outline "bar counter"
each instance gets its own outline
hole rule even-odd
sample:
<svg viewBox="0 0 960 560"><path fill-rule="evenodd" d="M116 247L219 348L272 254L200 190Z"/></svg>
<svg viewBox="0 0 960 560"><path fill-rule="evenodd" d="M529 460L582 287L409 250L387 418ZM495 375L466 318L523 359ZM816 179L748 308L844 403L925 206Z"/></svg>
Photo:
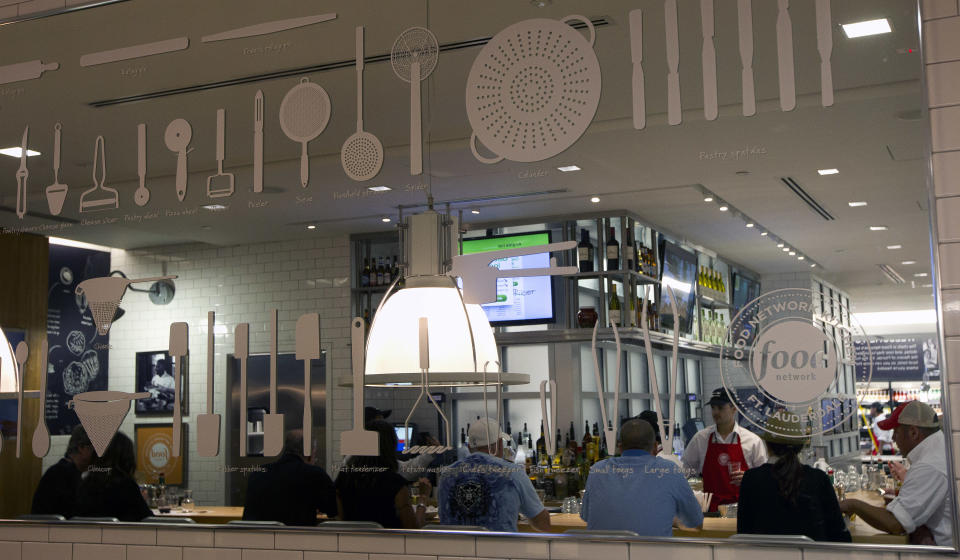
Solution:
<svg viewBox="0 0 960 560"><path fill-rule="evenodd" d="M673 531L673 537L683 537L725 539L737 533L737 519L733 518L705 517L702 529L694 529L675 527ZM850 527L853 543L876 544L907 544L907 537L903 535L894 535L882 532L872 527L858 516ZM551 533L563 533L571 529L582 530L587 528L586 522L582 520L578 514L551 514ZM860 491L848 493L848 497L862 500L873 505L883 506L883 499L875 492ZM519 532L535 532L527 521L523 520L518 525Z"/></svg>

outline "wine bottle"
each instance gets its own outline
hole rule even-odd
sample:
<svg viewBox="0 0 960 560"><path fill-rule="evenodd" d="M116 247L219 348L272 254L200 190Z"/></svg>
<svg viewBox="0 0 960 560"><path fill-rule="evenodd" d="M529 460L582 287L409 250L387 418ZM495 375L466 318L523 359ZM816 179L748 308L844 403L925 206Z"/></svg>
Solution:
<svg viewBox="0 0 960 560"><path fill-rule="evenodd" d="M384 262L383 285L388 286L392 283L393 277L392 270L389 259L388 257L384 257Z"/></svg>
<svg viewBox="0 0 960 560"><path fill-rule="evenodd" d="M546 458L546 452L544 432L543 428L543 424L541 421L541 427L540 436L536 443L536 448L538 460L538 463L542 463Z"/></svg>
<svg viewBox="0 0 960 560"><path fill-rule="evenodd" d="M382 256L377 258L376 275L376 285L380 286L384 285L384 269L383 260Z"/></svg>
<svg viewBox="0 0 960 560"><path fill-rule="evenodd" d="M573 421L571 421L570 424L569 432L567 438L568 444L571 440L572 441L576 442L575 430Z"/></svg>
<svg viewBox="0 0 960 560"><path fill-rule="evenodd" d="M615 227L611 226L609 229L609 234L606 246L607 270L610 271L615 271L620 269L620 247L615 237Z"/></svg>
<svg viewBox="0 0 960 560"><path fill-rule="evenodd" d="M370 284L370 275L371 271L368 259L364 259L364 265L361 271L360 278L360 287L368 287Z"/></svg>
<svg viewBox="0 0 960 560"><path fill-rule="evenodd" d="M590 434L589 422L585 419L585 426L584 435L582 439L581 446L581 452L586 453L588 443L591 441Z"/></svg>
<svg viewBox="0 0 960 560"><path fill-rule="evenodd" d="M399 267L397 262L397 258L395 255L393 258L393 264L391 277L395 279L395 278L399 277Z"/></svg>
<svg viewBox="0 0 960 560"><path fill-rule="evenodd" d="M620 326L621 322L621 305L615 288L611 285L611 293L608 311L608 317L610 324Z"/></svg>
<svg viewBox="0 0 960 560"><path fill-rule="evenodd" d="M578 245L578 254L579 268L581 272L594 272L594 247L589 238L589 233L587 229L581 229L581 239Z"/></svg>
<svg viewBox="0 0 960 560"><path fill-rule="evenodd" d="M624 259L624 269L630 271L637 271L636 258L636 253L634 247L632 227L627 229L625 233Z"/></svg>
<svg viewBox="0 0 960 560"><path fill-rule="evenodd" d="M559 458L563 449L562 442L561 429L557 428L556 432L555 456Z"/></svg>

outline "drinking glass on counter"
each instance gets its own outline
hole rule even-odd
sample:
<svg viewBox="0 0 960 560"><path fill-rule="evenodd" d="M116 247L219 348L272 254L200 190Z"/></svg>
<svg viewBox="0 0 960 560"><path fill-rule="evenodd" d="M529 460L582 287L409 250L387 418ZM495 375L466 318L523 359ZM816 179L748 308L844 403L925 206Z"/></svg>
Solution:
<svg viewBox="0 0 960 560"><path fill-rule="evenodd" d="M195 508L196 504L192 496L192 490L188 489L184 489L184 496L181 503L181 508L186 512L192 512Z"/></svg>
<svg viewBox="0 0 960 560"><path fill-rule="evenodd" d="M412 506L416 507L420 502L420 485L418 481L414 483L409 485Z"/></svg>

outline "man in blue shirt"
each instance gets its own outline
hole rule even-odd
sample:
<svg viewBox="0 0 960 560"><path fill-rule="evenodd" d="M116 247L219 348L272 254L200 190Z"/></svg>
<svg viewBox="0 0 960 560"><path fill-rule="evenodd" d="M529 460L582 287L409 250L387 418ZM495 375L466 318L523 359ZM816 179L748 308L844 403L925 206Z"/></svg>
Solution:
<svg viewBox="0 0 960 560"><path fill-rule="evenodd" d="M591 468L581 508L581 518L587 522L588 529L633 531L642 536L672 536L672 524L675 516L685 526L693 528L702 526L703 516L700 505L683 475L680 466L652 455L657 441L650 423L643 420L635 419L627 422L621 427L620 438L623 451L621 457L612 457L599 462Z"/></svg>
<svg viewBox="0 0 960 560"><path fill-rule="evenodd" d="M469 433L470 455L446 468L441 474L438 491L439 505L439 516L441 524L482 526L492 531L517 532L518 512L529 518L531 526L539 531L550 531L549 513L545 510L523 467L502 459L504 448L503 442L508 436L502 433L496 420L488 418L471 425Z"/></svg>

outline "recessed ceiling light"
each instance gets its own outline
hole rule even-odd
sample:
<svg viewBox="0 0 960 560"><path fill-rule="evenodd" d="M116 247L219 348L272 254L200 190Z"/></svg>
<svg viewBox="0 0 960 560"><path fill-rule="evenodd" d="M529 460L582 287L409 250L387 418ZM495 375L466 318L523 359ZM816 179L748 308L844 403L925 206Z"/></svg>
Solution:
<svg viewBox="0 0 960 560"><path fill-rule="evenodd" d="M748 223L744 226L748 228L752 228L754 227L754 223Z"/></svg>
<svg viewBox="0 0 960 560"><path fill-rule="evenodd" d="M803 255L799 255L801 256L798 256L798 260L801 261L805 260L805 257Z"/></svg>
<svg viewBox="0 0 960 560"><path fill-rule="evenodd" d="M896 244L898 245L889 245L885 247L889 250L897 250L902 248L902 245Z"/></svg>
<svg viewBox="0 0 960 560"><path fill-rule="evenodd" d="M385 223L389 223L391 220L392 219L388 217L385 217L381 218L381 221Z"/></svg>
<svg viewBox="0 0 960 560"><path fill-rule="evenodd" d="M10 148L0 149L0 154L2 154L17 158L21 157L21 147L12 147ZM27 148L27 156L30 157L37 156L41 155L41 153Z"/></svg>
<svg viewBox="0 0 960 560"><path fill-rule="evenodd" d="M767 236L769 235L768 232L764 231L759 235L763 236Z"/></svg>
<svg viewBox="0 0 960 560"><path fill-rule="evenodd" d="M830 169L820 169L818 170L818 174L822 176L829 175L837 174L839 173L838 169L832 168L828 168Z"/></svg>
<svg viewBox="0 0 960 560"><path fill-rule="evenodd" d="M600 198L598 197L591 197L590 202L594 203L598 203L600 202Z"/></svg>
<svg viewBox="0 0 960 560"><path fill-rule="evenodd" d="M789 254L791 256L795 256L796 254L796 252L794 251L789 251L788 255Z"/></svg>
<svg viewBox="0 0 960 560"><path fill-rule="evenodd" d="M891 28L887 19L883 18L873 20L844 24L842 26L847 38L855 38L891 32Z"/></svg>
<svg viewBox="0 0 960 560"><path fill-rule="evenodd" d="M471 213L477 215L481 214L480 213L480 211L478 210L472 210Z"/></svg>
<svg viewBox="0 0 960 560"><path fill-rule="evenodd" d="M888 229L887 226L879 225L875 226L871 226L868 228L872 231L884 231Z"/></svg>
<svg viewBox="0 0 960 560"><path fill-rule="evenodd" d="M369 190L376 192L382 192L389 191L393 190L389 187L385 185L380 185L378 186L374 186L368 187L368 191Z"/></svg>
<svg viewBox="0 0 960 560"><path fill-rule="evenodd" d="M213 204L209 205L205 205L201 207L209 211L219 211L227 209L227 206L219 204Z"/></svg>
<svg viewBox="0 0 960 560"><path fill-rule="evenodd" d="M561 166L557 168L559 171L564 172L569 172L578 171L582 169L576 165L568 165L566 166Z"/></svg>
<svg viewBox="0 0 960 560"><path fill-rule="evenodd" d="M729 210L728 206L724 205L722 205L718 208L721 212L725 212Z"/></svg>
<svg viewBox="0 0 960 560"><path fill-rule="evenodd" d="M711 202L715 199L712 196L708 195L706 195L703 199L704 202Z"/></svg>
<svg viewBox="0 0 960 560"><path fill-rule="evenodd" d="M316 229L316 225L308 225L307 228L309 230L311 230Z"/></svg>
<svg viewBox="0 0 960 560"><path fill-rule="evenodd" d="M928 275L928 273L922 272L920 273L916 273L912 276L917 277L927 277Z"/></svg>
<svg viewBox="0 0 960 560"><path fill-rule="evenodd" d="M815 268L817 265L814 263L813 262L810 266L811 268Z"/></svg>
<svg viewBox="0 0 960 560"><path fill-rule="evenodd" d="M902 265L911 265L916 264L916 261L910 260L906 260L901 262Z"/></svg>
<svg viewBox="0 0 960 560"><path fill-rule="evenodd" d="M791 251L789 247L784 247L783 246L782 251L787 252Z"/></svg>
<svg viewBox="0 0 960 560"><path fill-rule="evenodd" d="M868 205L869 204L865 201L852 201L848 202L848 207L863 207Z"/></svg>
<svg viewBox="0 0 960 560"><path fill-rule="evenodd" d="M779 243L778 242L777 247L780 248L784 247L784 243Z"/></svg>

